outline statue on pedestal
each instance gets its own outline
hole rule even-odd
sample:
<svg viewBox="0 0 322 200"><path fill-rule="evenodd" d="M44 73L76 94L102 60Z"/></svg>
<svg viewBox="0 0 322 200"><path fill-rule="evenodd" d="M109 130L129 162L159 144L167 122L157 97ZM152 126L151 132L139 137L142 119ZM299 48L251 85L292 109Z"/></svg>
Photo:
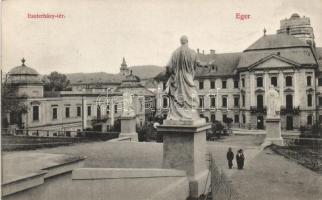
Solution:
<svg viewBox="0 0 322 200"><path fill-rule="evenodd" d="M191 199L198 199L209 186L211 182L207 181L209 173L208 164L205 157L207 153L206 131L211 127L204 118L200 118L198 111L196 109L198 105L198 96L194 81L195 70L197 66L197 55L193 50L188 47L188 39L185 35L180 38L181 46L174 51L168 65L168 74L170 77L167 83L166 92L169 99L169 109L167 119L163 120L163 124L157 126L157 130L163 137L163 168L168 169L184 170L187 174L189 185L189 192Z"/></svg>
<svg viewBox="0 0 322 200"><path fill-rule="evenodd" d="M274 86L271 85L269 88L267 95L267 118L279 118L280 116L279 112L280 110L280 102L279 93L275 90Z"/></svg>
<svg viewBox="0 0 322 200"><path fill-rule="evenodd" d="M188 46L188 39L185 35L180 38L181 46L174 51L172 55L167 69L170 77L167 83L166 92L170 100L169 111L167 116L167 120L189 120L200 119L199 115L196 109L198 105L198 100L197 91L194 82L195 69L197 65L197 56L194 50L190 49Z"/></svg>
<svg viewBox="0 0 322 200"><path fill-rule="evenodd" d="M272 144L283 146L284 144L281 131L281 125L280 112L279 114L280 108L280 101L279 94L275 89L273 85L272 84L267 92L267 112L266 125L265 123L266 129L266 136L265 141L261 144L262 149Z"/></svg>

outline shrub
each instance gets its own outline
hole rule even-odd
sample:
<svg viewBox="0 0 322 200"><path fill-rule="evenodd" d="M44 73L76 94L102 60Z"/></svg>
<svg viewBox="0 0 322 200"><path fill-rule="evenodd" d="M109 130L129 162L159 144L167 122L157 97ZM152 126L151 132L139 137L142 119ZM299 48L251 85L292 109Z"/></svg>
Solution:
<svg viewBox="0 0 322 200"><path fill-rule="evenodd" d="M163 134L159 132L157 132L156 136L156 140L158 143L162 143L163 141Z"/></svg>
<svg viewBox="0 0 322 200"><path fill-rule="evenodd" d="M138 134L138 138L139 142L147 141L147 128L145 126L141 127L138 127L137 125L136 130Z"/></svg>
<svg viewBox="0 0 322 200"><path fill-rule="evenodd" d="M316 137L321 137L321 133L322 133L320 124L314 124L312 127L312 134L318 136Z"/></svg>
<svg viewBox="0 0 322 200"><path fill-rule="evenodd" d="M121 130L121 121L122 120L118 119L114 122L114 124L110 129L111 132L120 132Z"/></svg>

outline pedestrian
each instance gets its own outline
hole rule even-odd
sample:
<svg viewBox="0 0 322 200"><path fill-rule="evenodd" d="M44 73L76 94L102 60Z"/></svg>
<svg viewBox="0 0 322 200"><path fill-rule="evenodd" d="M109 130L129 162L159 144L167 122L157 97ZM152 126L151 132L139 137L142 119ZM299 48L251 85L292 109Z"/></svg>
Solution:
<svg viewBox="0 0 322 200"><path fill-rule="evenodd" d="M234 154L232 151L231 147L229 147L228 151L226 156L227 156L228 163L229 169L232 169L233 164Z"/></svg>
<svg viewBox="0 0 322 200"><path fill-rule="evenodd" d="M236 160L238 168L239 169L243 169L244 165L244 162L245 158L243 152L243 150L241 149L239 149L236 155Z"/></svg>

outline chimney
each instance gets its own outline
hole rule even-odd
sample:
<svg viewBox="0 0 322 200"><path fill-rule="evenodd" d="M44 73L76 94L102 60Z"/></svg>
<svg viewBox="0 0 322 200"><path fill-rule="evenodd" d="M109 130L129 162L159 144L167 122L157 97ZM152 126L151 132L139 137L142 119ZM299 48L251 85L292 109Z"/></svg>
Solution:
<svg viewBox="0 0 322 200"><path fill-rule="evenodd" d="M204 54L204 50L202 50L202 54Z"/></svg>
<svg viewBox="0 0 322 200"><path fill-rule="evenodd" d="M215 50L214 49L210 49L210 54L213 55L215 54Z"/></svg>
<svg viewBox="0 0 322 200"><path fill-rule="evenodd" d="M197 48L197 52L199 55L199 48Z"/></svg>

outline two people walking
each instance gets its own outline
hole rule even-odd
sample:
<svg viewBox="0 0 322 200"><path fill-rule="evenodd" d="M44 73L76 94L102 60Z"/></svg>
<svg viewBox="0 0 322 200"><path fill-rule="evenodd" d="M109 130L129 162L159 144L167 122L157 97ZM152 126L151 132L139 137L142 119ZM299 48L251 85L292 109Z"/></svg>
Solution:
<svg viewBox="0 0 322 200"><path fill-rule="evenodd" d="M242 148L241 150L240 148L237 152L236 156L236 160L238 169L243 169L244 165L245 156L244 156ZM229 169L232 169L233 164L234 154L232 151L231 147L229 147L228 151L226 157L227 155L228 165Z"/></svg>

